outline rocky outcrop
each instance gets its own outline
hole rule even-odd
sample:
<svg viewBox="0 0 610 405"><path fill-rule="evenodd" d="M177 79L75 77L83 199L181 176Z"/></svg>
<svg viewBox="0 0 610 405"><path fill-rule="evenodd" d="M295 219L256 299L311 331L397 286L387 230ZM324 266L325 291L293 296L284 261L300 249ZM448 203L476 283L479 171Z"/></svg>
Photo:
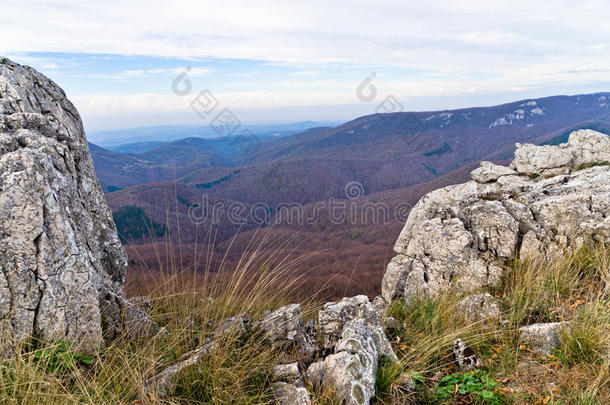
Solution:
<svg viewBox="0 0 610 405"><path fill-rule="evenodd" d="M397 361L391 345L386 336L382 320L378 311L372 302L370 302L367 296L361 295L349 298L344 298L340 301L326 303L323 308L319 312L319 323L320 333L323 339L323 348L328 349L333 348L337 342L341 339L345 326L352 321L357 321L366 326L371 332L376 344L379 348L379 352L382 357L386 357L392 361Z"/></svg>
<svg viewBox="0 0 610 405"><path fill-rule="evenodd" d="M315 338L315 331L314 336L310 336L307 330L301 314L301 308L299 304L292 304L266 314L252 327L262 330L266 338L273 348L280 349L277 351L288 358L281 360L311 360L316 351L314 342Z"/></svg>
<svg viewBox="0 0 610 405"><path fill-rule="evenodd" d="M344 326L341 338L335 345L334 353L319 362L311 364L306 373L306 379L318 390L325 386L332 389L337 397L342 399L345 405L359 405L368 404L375 393L375 376L377 371L380 354L380 347L373 336L372 330L358 321L351 321Z"/></svg>
<svg viewBox="0 0 610 405"><path fill-rule="evenodd" d="M245 313L225 320L202 346L184 355L180 361L145 381L145 388L161 396L167 396L175 387L175 377L180 371L199 362L218 348L218 342L230 335L238 337L249 331L262 338L267 345L273 349L279 364L274 369L275 383L272 390L278 404L308 404L310 399L302 377L316 389L330 389L347 404L368 404L375 392L375 375L380 359L384 358L391 362L399 362L385 333L381 317L372 302L365 296L356 296L339 301L326 303L318 313L318 328L315 321L304 323L300 305L292 304L264 314L260 320L250 323ZM315 335L318 329L321 341L317 346ZM305 375L301 375L300 369L306 370ZM312 363L316 358L321 360Z"/></svg>
<svg viewBox="0 0 610 405"><path fill-rule="evenodd" d="M97 180L79 114L57 85L33 69L15 64L6 59L0 59L0 314L2 332L12 337L7 343L36 334L46 339L63 340L80 345L84 349L94 349L103 344L103 333L112 338L121 330L123 311L127 304L122 292L127 262L127 257L117 235L114 223ZM10 351L11 344L6 344L2 349Z"/></svg>
<svg viewBox="0 0 610 405"><path fill-rule="evenodd" d="M423 197L411 212L394 248L397 254L388 265L382 284L382 295L386 303L398 297L409 298L416 295L434 295L442 290L452 288L461 293L499 284L502 273L501 262L520 257L524 259L544 257L548 258L565 249L577 248L588 239L610 242L610 140L608 136L591 130L584 130L571 133L567 143L556 146L518 145L510 169L484 161L472 174L473 181L436 190Z"/></svg>

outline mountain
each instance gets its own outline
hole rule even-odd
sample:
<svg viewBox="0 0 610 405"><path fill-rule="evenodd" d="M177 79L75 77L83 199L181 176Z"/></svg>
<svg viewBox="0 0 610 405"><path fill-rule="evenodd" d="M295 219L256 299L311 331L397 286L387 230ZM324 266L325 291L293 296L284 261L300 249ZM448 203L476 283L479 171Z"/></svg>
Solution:
<svg viewBox="0 0 610 405"><path fill-rule="evenodd" d="M146 152L153 149L160 147L168 143L167 142L157 141L150 141L148 142L140 142L120 144L121 145L107 147L106 149L110 150L114 152L123 153L130 153L134 154Z"/></svg>
<svg viewBox="0 0 610 405"><path fill-rule="evenodd" d="M342 289L346 283L363 291L369 280L378 279L391 256L393 242L405 219L394 211L407 211L424 193L439 187L467 180L469 172L483 159L504 163L512 156L516 143L555 144L565 141L572 130L586 128L610 132L610 92L576 96L561 96L523 100L497 106L444 111L392 113L364 116L336 127L319 127L284 136L258 136L254 139L187 137L135 154L119 154L91 145L91 151L98 175L106 191L113 191L105 196L114 212L129 205L140 207L155 222L167 225L167 235L176 243L179 238L183 254L205 238L203 233L214 231L214 249L227 254L227 260L233 260L228 247L248 243L259 228L282 235L283 240L298 240L300 254L319 252L307 264L317 272L310 279L329 280L319 274L344 274L333 288ZM347 204L361 210L367 204L380 204L390 213L384 221L361 218L333 219L327 203ZM140 262L132 265L141 270L154 267L159 260L151 238L144 235L130 241L131 257L140 257ZM199 222L188 209L208 203L206 216L216 209L219 220ZM285 220L286 205L298 206L299 215L314 219L310 222ZM366 263L359 259L362 252L366 252Z"/></svg>
<svg viewBox="0 0 610 405"><path fill-rule="evenodd" d="M207 138L205 139L216 138L222 136L211 125L201 126L192 126L166 125L162 126L140 127L120 130L106 131L95 131L88 134L89 141L108 148L116 148L126 144L156 142L169 142L190 137ZM314 127L325 126L334 126L339 124L339 122L322 122L304 121L304 122L276 124L241 125L236 132L248 131L257 136L283 136L298 133Z"/></svg>

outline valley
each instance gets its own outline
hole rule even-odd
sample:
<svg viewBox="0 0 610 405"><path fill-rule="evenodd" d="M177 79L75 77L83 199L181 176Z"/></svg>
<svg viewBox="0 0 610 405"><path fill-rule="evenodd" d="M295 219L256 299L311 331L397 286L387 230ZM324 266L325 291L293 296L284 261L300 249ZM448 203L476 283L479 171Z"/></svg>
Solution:
<svg viewBox="0 0 610 405"><path fill-rule="evenodd" d="M365 116L335 127L314 127L294 134L279 136L260 135L250 139L190 137L160 144L153 140L144 140L115 149L140 153L119 153L89 144L99 180L118 227L130 237L123 236L130 258L130 279L139 280L174 265L187 271L203 271L205 266L228 270L239 261L245 247L260 246L261 254L270 254L282 248L288 260L295 260L308 288L332 298L360 292L375 295L385 268L393 254L392 246L410 210L424 194L440 187L467 181L471 170L483 159L507 164L516 143L557 144L566 140L569 133L576 128L588 128L607 132L610 128L609 92L576 96L561 96L515 102L498 106L445 111L392 113ZM118 212L126 207L141 209L142 222L138 224L124 224Z"/></svg>

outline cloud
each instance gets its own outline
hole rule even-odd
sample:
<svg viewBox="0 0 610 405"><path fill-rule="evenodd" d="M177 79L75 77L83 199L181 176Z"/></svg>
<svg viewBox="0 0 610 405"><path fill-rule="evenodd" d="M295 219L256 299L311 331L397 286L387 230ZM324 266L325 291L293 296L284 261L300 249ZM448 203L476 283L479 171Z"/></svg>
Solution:
<svg viewBox="0 0 610 405"><path fill-rule="evenodd" d="M263 0L255 4L245 0L206 1L192 0L176 3L153 0L87 2L72 0L4 0L0 17L0 38L11 38L0 43L0 54L39 53L38 66L57 73L58 82L66 87L85 117L116 114L121 110L133 112L189 111L184 99L168 94L171 78L186 67L168 63L122 66L119 60L112 70L76 70L77 60L54 60L45 54L51 52L94 55L101 60L119 55L154 57L158 60L188 62L193 80L194 91L208 87L233 108L251 108L257 110L282 106L337 105L356 102L355 88L366 75L377 72L375 83L381 95L395 95L405 102L436 96L438 109L455 105L450 97L461 97L471 103L489 102L485 94L500 94L493 100L506 101L521 95L583 92L606 85L610 58L610 3L606 0L551 0L542 2L493 0L351 0L294 2ZM247 61L238 69L226 69L210 61ZM28 64L28 56L18 60Z"/></svg>
<svg viewBox="0 0 610 405"><path fill-rule="evenodd" d="M301 70L303 71L299 71L289 74L292 76L317 76L321 73L319 71L309 70Z"/></svg>
<svg viewBox="0 0 610 405"><path fill-rule="evenodd" d="M610 5L607 1L586 0L578 2L559 0L545 2L489 0L452 1L377 1L369 0L328 2L319 0L303 3L275 1L263 1L255 7L248 1L201 2L188 0L177 4L157 1L137 1L127 2L112 0L95 4L80 1L36 2L10 0L3 3L3 12L0 16L0 36L12 39L0 45L0 52L29 51L50 51L179 57L210 57L266 60L298 67L321 66L333 63L405 67L446 71L500 71L508 75L512 69L527 67L542 62L561 62L576 69L584 58L600 67L610 61L606 46L610 43ZM28 19L14 17L27 12Z"/></svg>

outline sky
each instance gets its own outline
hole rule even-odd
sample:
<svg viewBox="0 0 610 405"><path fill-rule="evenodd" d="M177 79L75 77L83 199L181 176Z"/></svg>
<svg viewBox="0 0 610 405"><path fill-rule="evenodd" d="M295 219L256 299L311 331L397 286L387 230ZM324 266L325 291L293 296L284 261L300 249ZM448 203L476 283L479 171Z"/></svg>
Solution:
<svg viewBox="0 0 610 405"><path fill-rule="evenodd" d="M88 132L165 124L203 125L212 118L196 113L191 106L204 91L218 102L218 109L228 109L244 123L258 124L312 121L345 121L378 111L384 100L392 97L394 108L408 111L437 110L499 104L516 100L560 94L579 94L610 90L610 3L606 0L563 1L434 0L276 1L184 1L180 2L140 1L47 1L2 0L0 18L0 55L34 67L58 83L79 110Z"/></svg>

